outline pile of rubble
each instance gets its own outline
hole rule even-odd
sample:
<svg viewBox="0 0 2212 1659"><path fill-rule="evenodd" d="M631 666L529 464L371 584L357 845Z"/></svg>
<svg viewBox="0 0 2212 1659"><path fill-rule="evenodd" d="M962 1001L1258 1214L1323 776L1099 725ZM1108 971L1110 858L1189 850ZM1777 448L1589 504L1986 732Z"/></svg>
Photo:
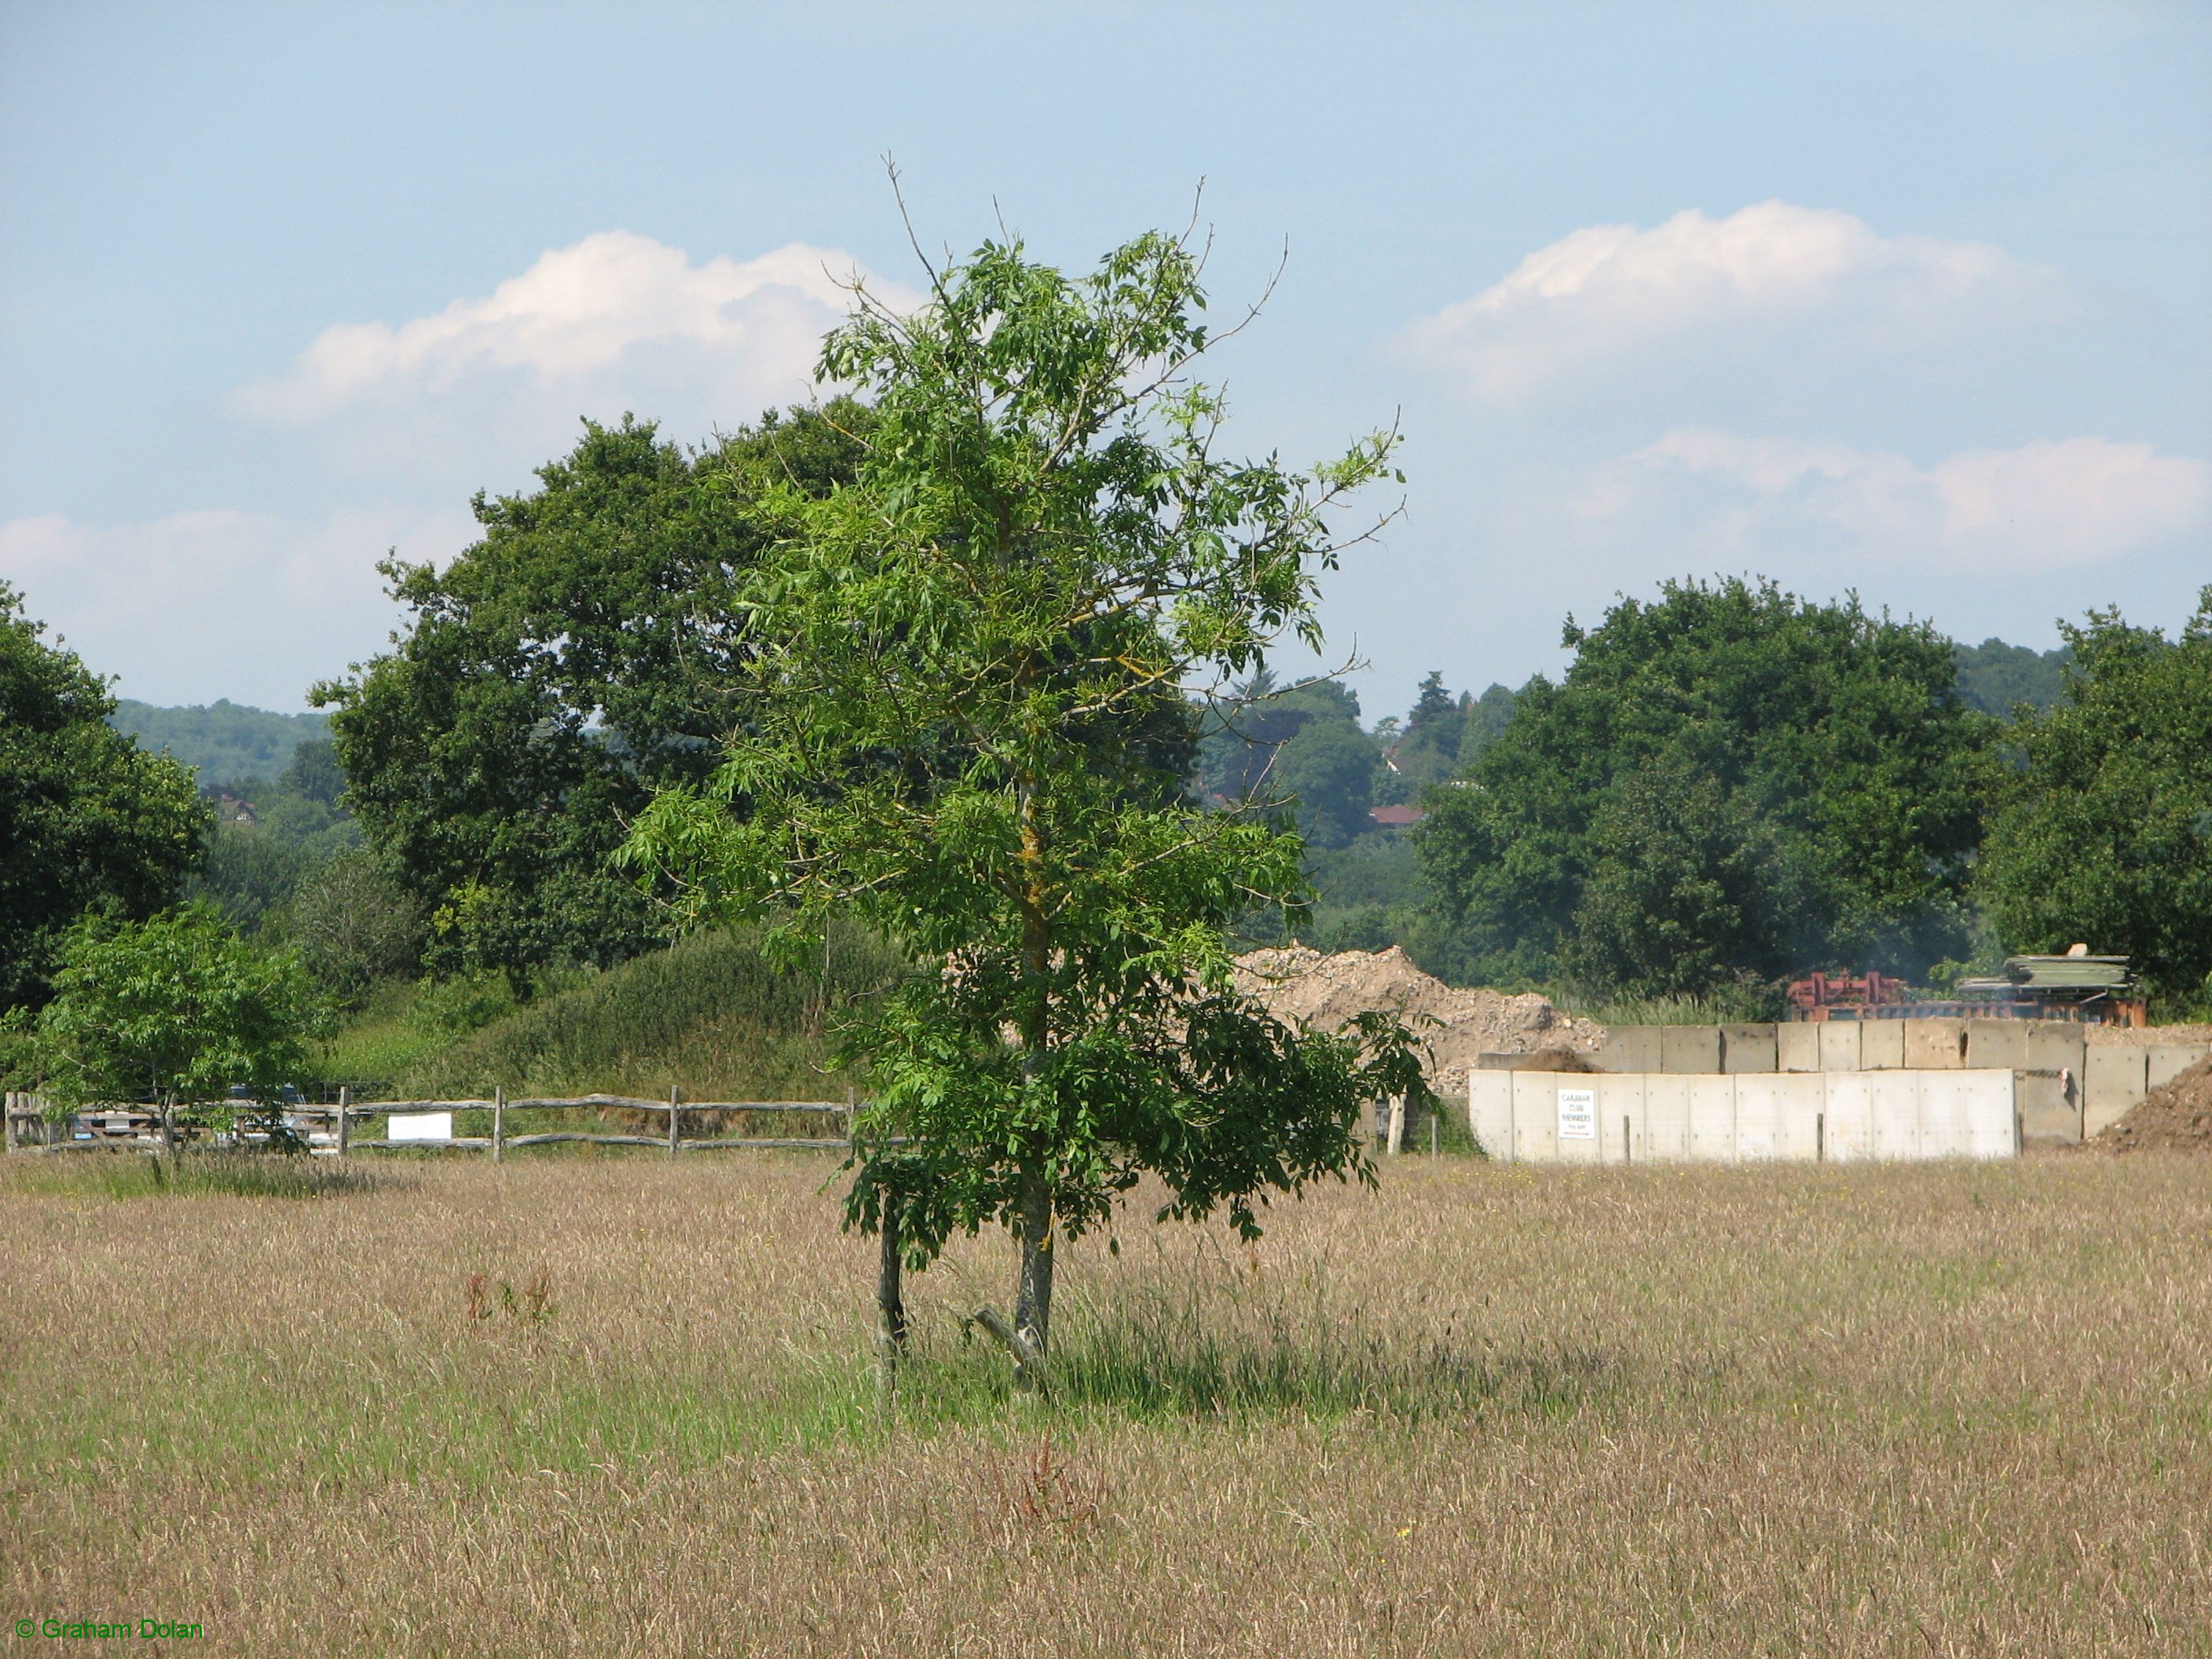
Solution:
<svg viewBox="0 0 2212 1659"><path fill-rule="evenodd" d="M2101 1149L2118 1152L2150 1150L2212 1152L2212 1060L2207 1059L2150 1091L2144 1099L2095 1137L2091 1144Z"/></svg>
<svg viewBox="0 0 2212 1659"><path fill-rule="evenodd" d="M1428 1049L1430 1084L1449 1100L1464 1096L1468 1075L1482 1053L1528 1054L1542 1049L1577 1054L1594 1054L1605 1042L1604 1027L1563 1014L1543 995L1454 988L1419 969L1401 948L1331 954L1297 945L1254 951L1237 959L1236 987L1261 1002L1277 1018L1334 1031L1363 1012L1378 1011L1401 1014Z"/></svg>

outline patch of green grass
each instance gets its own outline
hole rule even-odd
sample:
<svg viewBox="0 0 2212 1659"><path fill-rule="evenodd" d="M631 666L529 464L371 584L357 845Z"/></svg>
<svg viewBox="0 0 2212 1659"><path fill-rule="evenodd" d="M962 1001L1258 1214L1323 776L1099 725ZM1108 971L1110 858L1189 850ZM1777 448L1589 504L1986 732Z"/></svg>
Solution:
<svg viewBox="0 0 2212 1659"><path fill-rule="evenodd" d="M6 1188L17 1192L114 1199L216 1196L300 1199L368 1192L380 1184L380 1176L360 1167L295 1154L185 1149L171 1154L102 1150L23 1157L8 1160Z"/></svg>
<svg viewBox="0 0 2212 1659"><path fill-rule="evenodd" d="M856 928L833 927L819 966L794 971L771 965L750 935L724 933L696 936L540 999L459 1041L420 1054L396 1072L416 1097L483 1097L501 1085L511 1094L569 1095L599 1091L661 1098L674 1086L693 1099L829 1099L850 1080L830 1069L829 1025L839 1005L883 989L907 969L896 951Z"/></svg>
<svg viewBox="0 0 2212 1659"><path fill-rule="evenodd" d="M422 989L412 982L389 981L379 987L366 1005L315 1048L314 1060L321 1077L341 1081L397 1079L452 1042L452 1037L428 1026L415 1016Z"/></svg>
<svg viewBox="0 0 2212 1659"><path fill-rule="evenodd" d="M1583 992L1569 988L1543 988L1557 1006L1576 1017L1589 1018L1605 1025L1704 1025L1773 1021L1780 1017L1779 999L1771 989L1756 987L1725 989L1698 996L1644 996Z"/></svg>

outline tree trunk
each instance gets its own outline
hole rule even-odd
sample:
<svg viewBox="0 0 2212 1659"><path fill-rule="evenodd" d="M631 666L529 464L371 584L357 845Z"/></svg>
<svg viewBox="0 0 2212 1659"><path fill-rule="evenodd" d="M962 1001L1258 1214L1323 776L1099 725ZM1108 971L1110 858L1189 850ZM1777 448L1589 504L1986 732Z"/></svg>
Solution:
<svg viewBox="0 0 2212 1659"><path fill-rule="evenodd" d="M1024 1174L1018 1223L1020 1262L1013 1324L1026 1353L1018 1372L1018 1383L1027 1391L1040 1391L1044 1385L1054 1274L1053 1206L1050 1187L1041 1174L1032 1171Z"/></svg>
<svg viewBox="0 0 2212 1659"><path fill-rule="evenodd" d="M879 1272L877 1297L878 1314L877 1335L879 1407L888 1413L895 1403L898 1365L906 1346L907 1322L902 1297L901 1202L896 1194L886 1192L884 1197L879 1228Z"/></svg>

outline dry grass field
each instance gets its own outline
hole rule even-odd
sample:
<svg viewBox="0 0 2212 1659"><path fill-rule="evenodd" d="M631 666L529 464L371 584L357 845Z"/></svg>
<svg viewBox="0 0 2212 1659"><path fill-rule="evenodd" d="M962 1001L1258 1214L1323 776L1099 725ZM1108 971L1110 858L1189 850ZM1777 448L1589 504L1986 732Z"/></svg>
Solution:
<svg viewBox="0 0 2212 1659"><path fill-rule="evenodd" d="M1277 1211L1259 1247L1125 1216L1115 1255L1087 1240L1062 1263L1060 1398L1043 1408L1009 1400L994 1355L963 1338L956 1308L1005 1291L1006 1250L987 1237L915 1283L920 1343L900 1423L877 1422L867 1364L868 1247L836 1233L823 1159L744 1156L386 1164L372 1188L308 1199L157 1190L24 1157L0 1166L8 1449L0 1462L0 1614L199 1622L189 1650L256 1654L1334 1655L2107 1655L2212 1652L2212 1160L2048 1156L2003 1166L1528 1172L1450 1158L1401 1160L1377 1194L1339 1188Z"/></svg>

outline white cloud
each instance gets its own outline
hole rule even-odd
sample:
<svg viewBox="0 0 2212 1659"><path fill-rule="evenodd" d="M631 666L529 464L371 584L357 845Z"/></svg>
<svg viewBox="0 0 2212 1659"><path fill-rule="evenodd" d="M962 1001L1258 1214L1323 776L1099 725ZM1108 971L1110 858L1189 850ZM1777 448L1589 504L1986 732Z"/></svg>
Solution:
<svg viewBox="0 0 2212 1659"><path fill-rule="evenodd" d="M97 672L118 676L118 694L161 703L210 702L219 696L283 710L301 707L308 686L381 648L398 615L374 567L392 549L414 561L449 557L474 538L475 523L465 509L426 514L383 509L342 509L313 524L234 509L190 510L143 522L93 526L56 513L0 524L0 576L24 592L28 614L49 624Z"/></svg>
<svg viewBox="0 0 2212 1659"><path fill-rule="evenodd" d="M459 299L440 311L399 323L342 323L324 330L282 374L236 389L233 410L290 436L300 468L370 476L383 492L462 501L480 488L499 492L528 487L530 471L573 447L581 417L612 423L629 412L658 422L664 437L692 443L756 419L764 409L809 399L822 336L847 316L851 295L840 282L858 273L883 302L900 309L917 302L912 291L860 272L849 254L794 243L745 261L720 256L700 261L647 236L612 230L546 253L487 295Z"/></svg>
<svg viewBox="0 0 2212 1659"><path fill-rule="evenodd" d="M2169 542L2203 526L2212 510L2212 468L2201 459L2160 453L2153 446L2085 436L2002 449L1969 449L1926 468L1899 456L1828 444L1747 437L1708 429L1680 429L1601 471L1576 507L1584 521L1683 526L1703 551L1726 558L1758 557L1795 548L1832 549L1875 561L2001 562L2010 569L2098 564Z"/></svg>
<svg viewBox="0 0 2212 1659"><path fill-rule="evenodd" d="M432 396L454 392L473 378L520 376L540 388L587 384L619 372L626 358L673 346L720 359L739 378L788 398L805 394L822 334L845 315L850 295L842 284L859 272L849 254L794 243L742 263L722 255L695 265L684 252L631 232L608 230L543 254L527 270L502 283L488 296L455 300L441 311L399 324L342 322L324 330L283 374L240 389L237 403L246 412L276 421L316 420L356 403L404 392Z"/></svg>
<svg viewBox="0 0 2212 1659"><path fill-rule="evenodd" d="M1413 325L1398 341L1402 356L1443 370L1481 401L1511 404L1559 384L1657 357L1736 358L1749 350L1755 370L1782 371L1776 350L1923 350L2002 325L2051 314L2064 296L2056 273L2017 261L1993 245L1913 235L1884 237L1850 214L1770 201L1716 220L1690 210L1649 230L1626 224L1586 227L1529 255L1501 282Z"/></svg>

